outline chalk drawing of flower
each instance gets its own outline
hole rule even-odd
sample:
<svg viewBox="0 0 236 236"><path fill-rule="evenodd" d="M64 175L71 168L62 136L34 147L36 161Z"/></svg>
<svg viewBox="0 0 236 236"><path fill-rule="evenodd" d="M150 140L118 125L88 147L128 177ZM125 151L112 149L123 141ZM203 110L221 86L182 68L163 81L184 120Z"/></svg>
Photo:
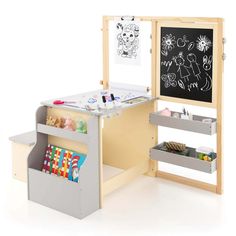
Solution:
<svg viewBox="0 0 236 236"><path fill-rule="evenodd" d="M211 41L205 36L207 35L200 35L197 39L196 41L197 45L196 46L198 50L203 52L205 53L212 45Z"/></svg>
<svg viewBox="0 0 236 236"><path fill-rule="evenodd" d="M166 36L162 37L162 48L166 51L170 51L174 48L176 43L175 36L172 36L172 34L167 35L169 34L165 35Z"/></svg>

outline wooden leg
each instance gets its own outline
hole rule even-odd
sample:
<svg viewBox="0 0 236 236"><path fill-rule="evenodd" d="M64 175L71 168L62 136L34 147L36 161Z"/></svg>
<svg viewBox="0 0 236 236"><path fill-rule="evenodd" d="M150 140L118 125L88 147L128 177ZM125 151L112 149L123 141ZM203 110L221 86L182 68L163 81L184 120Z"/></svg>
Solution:
<svg viewBox="0 0 236 236"><path fill-rule="evenodd" d="M149 171L147 173L148 176L152 177L156 177L157 165L157 161L153 160L149 160Z"/></svg>

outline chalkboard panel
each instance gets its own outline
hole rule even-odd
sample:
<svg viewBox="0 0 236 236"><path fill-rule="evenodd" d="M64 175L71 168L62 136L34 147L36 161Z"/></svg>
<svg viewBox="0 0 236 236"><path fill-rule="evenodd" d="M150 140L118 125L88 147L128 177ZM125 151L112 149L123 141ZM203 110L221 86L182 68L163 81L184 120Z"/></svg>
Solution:
<svg viewBox="0 0 236 236"><path fill-rule="evenodd" d="M212 102L212 93L213 49L213 29L193 28L183 28L161 27L160 63L160 95L206 102Z"/></svg>

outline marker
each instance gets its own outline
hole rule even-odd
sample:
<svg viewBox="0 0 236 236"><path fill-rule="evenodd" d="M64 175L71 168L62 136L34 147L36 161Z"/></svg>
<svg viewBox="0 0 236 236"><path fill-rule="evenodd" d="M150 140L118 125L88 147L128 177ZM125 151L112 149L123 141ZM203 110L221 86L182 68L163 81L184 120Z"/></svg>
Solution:
<svg viewBox="0 0 236 236"><path fill-rule="evenodd" d="M113 101L113 105L115 106L115 98L113 94L111 92L110 96L112 101Z"/></svg>
<svg viewBox="0 0 236 236"><path fill-rule="evenodd" d="M102 100L104 104L104 107L106 107L106 97L104 96L102 96Z"/></svg>

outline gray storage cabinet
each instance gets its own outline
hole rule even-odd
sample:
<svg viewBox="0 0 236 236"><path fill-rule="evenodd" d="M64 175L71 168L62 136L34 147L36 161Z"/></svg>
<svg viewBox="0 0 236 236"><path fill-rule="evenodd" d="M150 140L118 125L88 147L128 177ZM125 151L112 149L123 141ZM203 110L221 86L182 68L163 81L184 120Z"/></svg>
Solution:
<svg viewBox="0 0 236 236"><path fill-rule="evenodd" d="M88 134L82 134L45 125L46 121L47 110L47 106L42 106L37 110L36 117L36 143L28 157L28 199L43 205L81 219L99 209L100 207L100 172L99 129L99 122L97 116L92 116L88 122ZM55 176L45 173L41 171L43 164L45 151L48 144L48 135L52 135L84 143L88 146L88 151L86 159L80 170L79 183L77 183Z"/></svg>

